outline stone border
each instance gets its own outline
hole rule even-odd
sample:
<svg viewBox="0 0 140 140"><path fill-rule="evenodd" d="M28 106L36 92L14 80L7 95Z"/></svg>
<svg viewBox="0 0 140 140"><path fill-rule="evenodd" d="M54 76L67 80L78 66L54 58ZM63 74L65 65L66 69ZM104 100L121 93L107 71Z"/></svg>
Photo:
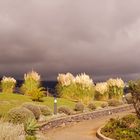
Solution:
<svg viewBox="0 0 140 140"><path fill-rule="evenodd" d="M96 136L101 140L115 140L107 137L102 134L101 133L101 129L105 126L100 127L97 131Z"/></svg>
<svg viewBox="0 0 140 140"><path fill-rule="evenodd" d="M111 114L122 112L134 109L133 105L132 104L130 105L125 105L118 107L111 108L107 109L100 110L87 113L78 114L65 117L61 118L60 118L46 122L45 123L41 125L41 130L44 131L54 128L65 126L71 124L75 122L80 122L86 120L90 120L94 119L98 117L107 116Z"/></svg>

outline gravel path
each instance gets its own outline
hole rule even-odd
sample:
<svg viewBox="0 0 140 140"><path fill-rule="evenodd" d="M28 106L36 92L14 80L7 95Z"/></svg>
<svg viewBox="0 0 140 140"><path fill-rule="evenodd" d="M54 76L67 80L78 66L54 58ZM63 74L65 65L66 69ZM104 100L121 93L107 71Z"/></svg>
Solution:
<svg viewBox="0 0 140 140"><path fill-rule="evenodd" d="M99 140L96 136L96 132L98 129L100 127L106 123L111 117L116 117L120 116L120 117L125 115L128 114L132 113L132 111L126 112L124 112L110 115L110 116L105 117L101 117L93 120L85 121L72 125L62 128L52 129L54 130L50 130L45 134L49 139L47 140Z"/></svg>

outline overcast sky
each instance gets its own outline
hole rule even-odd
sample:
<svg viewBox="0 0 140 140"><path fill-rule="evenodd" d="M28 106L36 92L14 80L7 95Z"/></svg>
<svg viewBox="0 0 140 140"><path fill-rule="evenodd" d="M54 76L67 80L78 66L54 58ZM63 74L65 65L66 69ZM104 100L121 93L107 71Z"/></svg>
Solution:
<svg viewBox="0 0 140 140"><path fill-rule="evenodd" d="M140 78L140 0L0 0L0 75L13 76L20 79L24 73L33 69L39 72L45 80L54 80L58 73L67 72L78 73L85 72L93 77L94 80L103 80L109 77L121 77L125 79L131 79Z"/></svg>

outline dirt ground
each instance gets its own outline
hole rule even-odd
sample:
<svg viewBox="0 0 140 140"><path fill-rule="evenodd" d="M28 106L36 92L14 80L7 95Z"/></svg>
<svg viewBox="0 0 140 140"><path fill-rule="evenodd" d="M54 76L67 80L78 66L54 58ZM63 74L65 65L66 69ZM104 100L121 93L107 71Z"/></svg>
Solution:
<svg viewBox="0 0 140 140"><path fill-rule="evenodd" d="M50 130L45 134L48 139L46 140L99 140L96 136L96 132L98 129L100 127L106 123L111 117L116 117L120 116L119 117L123 116L127 114L129 114L135 112L131 110L131 111L119 113L110 115L111 116L101 117L93 120L85 121L72 125L62 128L59 128L51 130Z"/></svg>

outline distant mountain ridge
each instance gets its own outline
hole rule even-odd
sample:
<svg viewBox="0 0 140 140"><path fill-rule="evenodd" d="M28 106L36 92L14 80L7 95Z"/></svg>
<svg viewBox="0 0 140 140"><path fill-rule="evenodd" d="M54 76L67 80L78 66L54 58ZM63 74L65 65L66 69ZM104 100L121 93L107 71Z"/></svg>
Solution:
<svg viewBox="0 0 140 140"><path fill-rule="evenodd" d="M41 81L41 85L47 89L47 88L50 89L55 89L55 87L57 83L57 81ZM20 87L22 85L23 81L24 80L17 80L17 84L16 87Z"/></svg>

